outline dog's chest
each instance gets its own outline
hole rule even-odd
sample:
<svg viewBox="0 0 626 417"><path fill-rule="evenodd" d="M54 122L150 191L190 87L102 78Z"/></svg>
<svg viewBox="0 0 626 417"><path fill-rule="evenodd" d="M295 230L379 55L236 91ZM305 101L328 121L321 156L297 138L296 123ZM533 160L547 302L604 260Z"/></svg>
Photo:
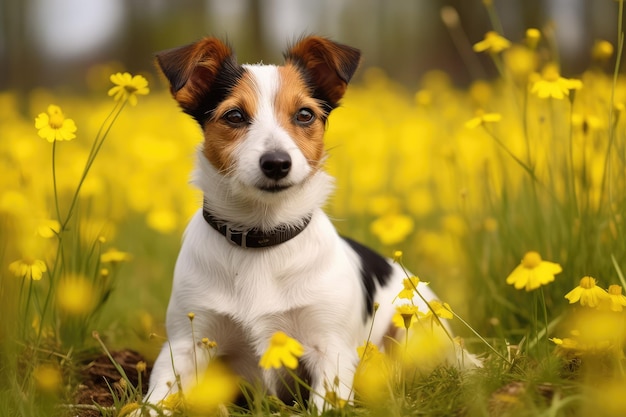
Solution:
<svg viewBox="0 0 626 417"><path fill-rule="evenodd" d="M263 316L274 315L311 306L325 306L329 311L360 307L362 290L358 269L342 253L342 246L333 240L322 242L306 239L306 230L302 238L268 250L244 249L235 247L215 232L202 237L208 245L195 245L187 238L180 254L177 270L176 286L184 292L185 304L197 305L215 312L233 317L255 319Z"/></svg>
<svg viewBox="0 0 626 417"><path fill-rule="evenodd" d="M313 265L309 269L304 269L290 265L269 265L265 262L256 262L247 259L236 264L226 266L221 272L212 277L217 285L211 285L211 298L215 298L215 304L220 312L240 317L256 317L275 314L304 307L308 305L323 302L327 295L325 289L316 285L316 277L323 281L328 272Z"/></svg>

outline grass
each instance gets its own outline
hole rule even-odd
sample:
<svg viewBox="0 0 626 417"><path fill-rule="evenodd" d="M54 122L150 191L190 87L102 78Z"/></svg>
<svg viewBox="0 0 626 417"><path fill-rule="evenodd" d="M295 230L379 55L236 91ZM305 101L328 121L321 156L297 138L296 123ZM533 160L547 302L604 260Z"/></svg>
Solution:
<svg viewBox="0 0 626 417"><path fill-rule="evenodd" d="M483 368L465 371L441 365L419 372L401 361L382 356L369 364L354 404L332 400L324 411L285 405L249 386L254 395L247 408L215 405L222 400L211 381L232 381L225 370L212 369L194 394L186 392L187 406L172 397L169 404L181 415L194 415L192 404L197 394L212 411L234 415L371 416L620 416L626 413L623 395L626 318L619 292L625 286L626 140L624 121L626 86L619 71L623 48L623 1L618 1L617 43L596 43L591 67L574 79L561 76L551 39L515 41L502 51L485 49L502 75L493 81L478 80L466 89L455 88L443 72L425 74L416 92L396 84L375 68L364 71L361 81L351 86L341 108L332 113L327 134L328 169L337 179L337 191L326 208L340 231L390 255L401 249L403 262L452 306L455 317L449 322L469 350L483 356ZM151 363L165 339L163 321L182 229L202 198L186 185L194 148L201 139L194 123L179 112L165 89L157 87L135 107L127 105L128 96L104 100L101 86L83 95L61 95L39 90L24 98L9 92L1 92L0 147L0 268L0 416L99 415L117 417L138 406L147 375L136 371L135 364L120 364L116 350L134 348ZM75 404L83 372L100 355L110 356L120 376L103 378L111 404ZM53 102L78 124L77 139L48 143L38 136L32 120ZM516 289L505 280L531 250L563 270L537 287ZM28 100L28 115L17 112L19 100ZM427 360L431 350L426 343L416 355ZM584 283L579 300L569 292ZM424 323L430 312L420 311L418 323ZM540 274L532 264L521 272ZM146 73L151 85L159 84Z"/></svg>

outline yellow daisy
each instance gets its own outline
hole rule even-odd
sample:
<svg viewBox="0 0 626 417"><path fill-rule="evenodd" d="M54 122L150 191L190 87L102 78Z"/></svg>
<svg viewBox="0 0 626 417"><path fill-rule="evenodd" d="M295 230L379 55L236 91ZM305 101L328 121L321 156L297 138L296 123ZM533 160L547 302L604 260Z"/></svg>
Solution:
<svg viewBox="0 0 626 417"><path fill-rule="evenodd" d="M414 296L416 288L420 281L419 277L414 276L407 278L403 279L403 288L396 297L398 298L412 300Z"/></svg>
<svg viewBox="0 0 626 417"><path fill-rule="evenodd" d="M110 75L110 80L116 85L108 91L108 96L113 96L115 101L119 101L128 100L129 103L134 106L137 102L137 95L146 95L149 93L148 82L143 76L139 75L132 76L129 72L122 73L118 73Z"/></svg>
<svg viewBox="0 0 626 417"><path fill-rule="evenodd" d="M129 261L133 258L129 253L120 251L114 248L110 248L105 252L101 254L100 261L103 263L112 263L114 264Z"/></svg>
<svg viewBox="0 0 626 417"><path fill-rule="evenodd" d="M531 88L531 93L535 94L540 98L549 98L562 99L569 95L570 90L577 90L582 88L582 81L575 79L568 79L564 78L559 74L558 67L554 64L548 64L543 70L541 76L536 77Z"/></svg>
<svg viewBox="0 0 626 417"><path fill-rule="evenodd" d="M33 371L33 375L37 388L48 393L54 393L58 392L63 383L62 374L58 366L51 364L43 364L37 366Z"/></svg>
<svg viewBox="0 0 626 417"><path fill-rule="evenodd" d="M525 35L525 40L528 47L532 49L535 49L541 39L541 33L539 29L534 28L530 28L526 30Z"/></svg>
<svg viewBox="0 0 626 417"><path fill-rule="evenodd" d="M239 391L238 379L227 366L219 362L210 362L208 367L196 385L192 386L185 394L184 398L185 402L185 409L179 411L184 411L184 415L198 416L223 415L217 412L219 405L229 403L233 401Z"/></svg>
<svg viewBox="0 0 626 417"><path fill-rule="evenodd" d="M608 293L610 304L610 310L617 312L621 312L626 305L626 296L622 295L622 287L619 285L610 285L608 289Z"/></svg>
<svg viewBox="0 0 626 417"><path fill-rule="evenodd" d="M290 337L281 331L277 331L271 338L267 349L261 358L259 364L262 368L267 369L274 368L275 370L284 366L291 369L297 368L298 364L298 359L304 352L303 346L296 340Z"/></svg>
<svg viewBox="0 0 626 417"><path fill-rule="evenodd" d="M470 129L475 128L488 123L494 123L500 121L502 118L501 114L497 113L486 113L482 110L478 110L475 117L469 120L465 123L465 127Z"/></svg>
<svg viewBox="0 0 626 417"><path fill-rule="evenodd" d="M549 338L550 342L551 341L560 348L570 350L579 348L579 345L577 341L571 338Z"/></svg>
<svg viewBox="0 0 626 417"><path fill-rule="evenodd" d="M542 260L538 252L534 251L530 251L525 254L521 262L506 279L506 283L514 286L518 290L523 288L527 291L533 290L554 280L556 274L562 272L562 268L559 264Z"/></svg>
<svg viewBox="0 0 626 417"><path fill-rule="evenodd" d="M599 306L601 301L609 299L609 294L602 288L596 285L596 279L586 276L580 280L580 284L566 295L565 298L568 299L570 304L580 302L581 306L588 306L593 308Z"/></svg>
<svg viewBox="0 0 626 417"><path fill-rule="evenodd" d="M414 305L408 304L404 304L396 307L396 316L392 319L394 324L399 327L402 327L406 329L409 329L416 318L418 312L418 308Z"/></svg>
<svg viewBox="0 0 626 417"><path fill-rule="evenodd" d="M62 311L71 315L84 315L90 313L96 305L96 296L95 289L92 283L83 276L71 274L62 279L58 284L56 290L56 299L57 307Z"/></svg>
<svg viewBox="0 0 626 417"><path fill-rule="evenodd" d="M9 266L9 271L13 273L15 276L33 280L37 281L42 279L43 273L47 271L46 264L41 260L29 258L23 259L12 262Z"/></svg>
<svg viewBox="0 0 626 417"><path fill-rule="evenodd" d="M378 237L382 244L388 246L398 244L405 240L408 235L414 230L414 222L412 218L406 215L400 214L387 214L377 219L371 223L370 228L371 232Z"/></svg>
<svg viewBox="0 0 626 417"><path fill-rule="evenodd" d="M38 135L49 142L52 143L56 141L67 141L75 138L75 133L77 129L74 121L65 117L60 107L55 105L49 105L46 113L40 113L35 120L35 126L38 130Z"/></svg>
<svg viewBox="0 0 626 417"><path fill-rule="evenodd" d="M485 36L483 40L473 45L473 50L476 52L484 52L486 51L493 54L501 52L511 46L511 42L494 31L490 31L485 34Z"/></svg>
<svg viewBox="0 0 626 417"><path fill-rule="evenodd" d="M451 308L448 303L443 302L436 300L432 300L428 303L433 312L439 317L447 319L451 319L454 317Z"/></svg>

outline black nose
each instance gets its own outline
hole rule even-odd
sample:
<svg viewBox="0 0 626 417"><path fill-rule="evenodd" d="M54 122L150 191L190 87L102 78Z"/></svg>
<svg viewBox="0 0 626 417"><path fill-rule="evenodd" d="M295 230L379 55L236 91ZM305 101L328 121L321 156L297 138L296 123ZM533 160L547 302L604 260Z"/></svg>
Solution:
<svg viewBox="0 0 626 417"><path fill-rule="evenodd" d="M265 176L271 179L279 180L287 176L291 167L291 160L290 155L283 151L271 151L263 154L260 159L260 167Z"/></svg>

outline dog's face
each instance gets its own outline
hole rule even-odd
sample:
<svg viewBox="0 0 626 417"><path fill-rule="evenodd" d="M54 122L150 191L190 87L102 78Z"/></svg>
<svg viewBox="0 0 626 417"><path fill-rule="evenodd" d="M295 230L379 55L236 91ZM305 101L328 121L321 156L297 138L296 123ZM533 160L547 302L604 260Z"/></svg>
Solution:
<svg viewBox="0 0 626 417"><path fill-rule="evenodd" d="M205 38L196 43L157 54L157 62L170 83L172 95L184 110L198 121L204 132L204 156L218 172L251 192L263 195L273 195L303 183L320 168L324 157L323 136L328 115L338 104L345 92L348 83L359 63L360 52L356 49L317 37L309 37L301 40L285 53L285 64L281 66L263 65L238 65L230 48L216 38Z"/></svg>

